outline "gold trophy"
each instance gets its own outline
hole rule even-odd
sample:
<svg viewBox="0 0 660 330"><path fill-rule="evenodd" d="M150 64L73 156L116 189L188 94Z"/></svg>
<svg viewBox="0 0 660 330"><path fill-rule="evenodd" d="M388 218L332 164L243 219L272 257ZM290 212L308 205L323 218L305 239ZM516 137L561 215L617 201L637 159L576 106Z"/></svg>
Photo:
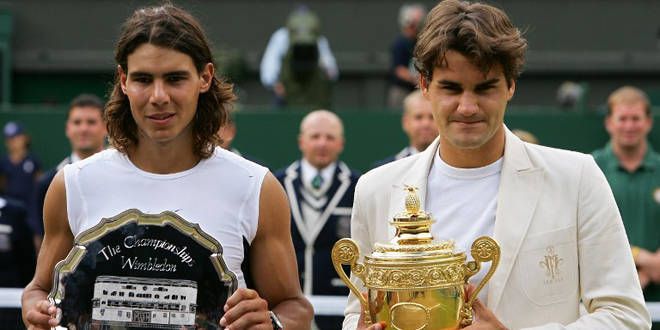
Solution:
<svg viewBox="0 0 660 330"><path fill-rule="evenodd" d="M453 241L436 242L430 232L430 228L433 221L429 214L420 209L420 201L416 193L416 188L406 186L408 193L405 199L405 211L397 215L390 223L396 227L396 234L391 242L384 244L376 243L372 255L365 256L364 264L357 263L360 252L355 242L347 238L336 241L332 251L332 261L338 274L360 301L364 312L363 318L366 324L384 321L388 329L407 330L427 330L456 329L471 324L473 319L472 305L477 295L494 273L499 262L500 248L492 238L484 236L476 239L471 246L471 254L474 260L466 263L466 254L460 251L455 252ZM479 272L482 262L492 262L488 272L473 292L472 296L466 299L465 287L469 278ZM362 281L367 289L366 299L344 272L342 265L349 265L352 273Z"/></svg>

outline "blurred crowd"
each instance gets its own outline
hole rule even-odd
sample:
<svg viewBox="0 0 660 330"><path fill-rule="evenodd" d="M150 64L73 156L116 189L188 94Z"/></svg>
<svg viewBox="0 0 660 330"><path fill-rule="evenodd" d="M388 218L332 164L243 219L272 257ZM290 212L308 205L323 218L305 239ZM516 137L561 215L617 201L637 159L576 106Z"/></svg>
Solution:
<svg viewBox="0 0 660 330"><path fill-rule="evenodd" d="M327 108L331 106L332 86L339 78L339 70L328 40L321 32L321 24L317 15L308 7L303 5L295 8L288 17L285 25L272 34L263 55L260 66L260 76L263 86L272 92L275 106L297 109L304 108ZM418 77L412 60L416 37L420 30L427 12L422 4L405 4L400 9L398 17L399 33L392 42L390 50L391 63L389 69L387 98L386 103L389 108L401 109L403 99L416 88Z"/></svg>

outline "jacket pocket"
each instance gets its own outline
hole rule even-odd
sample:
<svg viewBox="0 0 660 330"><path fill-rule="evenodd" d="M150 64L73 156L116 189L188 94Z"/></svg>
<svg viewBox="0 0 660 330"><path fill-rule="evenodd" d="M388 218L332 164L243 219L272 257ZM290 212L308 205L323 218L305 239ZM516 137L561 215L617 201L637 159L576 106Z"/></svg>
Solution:
<svg viewBox="0 0 660 330"><path fill-rule="evenodd" d="M574 298L579 286L576 235L576 226L531 235L526 238L520 251L518 259L517 272L524 293L532 302L538 305L547 305L560 303Z"/></svg>

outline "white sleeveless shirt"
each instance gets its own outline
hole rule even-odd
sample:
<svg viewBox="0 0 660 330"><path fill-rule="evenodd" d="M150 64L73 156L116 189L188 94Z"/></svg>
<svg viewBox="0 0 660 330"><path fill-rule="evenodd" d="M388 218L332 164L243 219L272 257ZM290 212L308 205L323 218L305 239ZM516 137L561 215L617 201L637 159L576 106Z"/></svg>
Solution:
<svg viewBox="0 0 660 330"><path fill-rule="evenodd" d="M129 209L137 209L146 214L158 214L165 211L172 211L189 222L199 224L202 230L217 240L222 246L225 264L236 276L239 288L247 286L241 268L244 258L244 240L250 245L256 234L258 223L260 189L267 169L221 148L217 148L210 158L201 160L196 166L183 172L168 174L157 174L146 172L136 167L127 156L114 149L109 149L79 162L68 165L64 168L67 208L70 227L74 237L99 223L102 218L113 217Z"/></svg>

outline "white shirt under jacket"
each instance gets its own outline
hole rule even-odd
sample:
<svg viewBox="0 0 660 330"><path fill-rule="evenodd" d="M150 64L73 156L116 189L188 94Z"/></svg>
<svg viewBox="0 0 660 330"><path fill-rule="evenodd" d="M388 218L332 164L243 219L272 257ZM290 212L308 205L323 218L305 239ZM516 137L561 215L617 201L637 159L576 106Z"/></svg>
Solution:
<svg viewBox="0 0 660 330"><path fill-rule="evenodd" d="M494 232L494 238L501 246L501 261L487 288L487 305L504 325L511 329L650 329L650 317L645 305L625 231L609 185L591 156L579 153L524 143L505 127L506 139L497 204ZM379 167L362 176L357 183L351 225L351 235L359 246L362 256L370 254L375 243L389 241L395 233L386 222L400 211L405 196L404 185L418 186L422 205L429 205L425 202L429 171L439 143L437 138L424 152ZM342 329L355 329L359 318L360 306L358 299L350 293ZM550 253L561 258L558 269L560 276L552 277L542 263ZM364 287L359 279L352 277L352 281L364 292ZM588 313L581 316L579 306L581 299Z"/></svg>
<svg viewBox="0 0 660 330"><path fill-rule="evenodd" d="M502 157L488 165L477 168L457 168L446 164L436 151L427 182L427 196L435 196L432 200L427 197L426 210L435 221L432 225L431 231L435 239L442 241L450 240L454 241L456 251L466 252L467 260L473 260L469 252L475 238L483 236L493 237L497 202L497 196L502 165ZM485 266L468 280L476 287L489 271L490 266ZM487 284L479 293L478 297L482 302L487 303Z"/></svg>

